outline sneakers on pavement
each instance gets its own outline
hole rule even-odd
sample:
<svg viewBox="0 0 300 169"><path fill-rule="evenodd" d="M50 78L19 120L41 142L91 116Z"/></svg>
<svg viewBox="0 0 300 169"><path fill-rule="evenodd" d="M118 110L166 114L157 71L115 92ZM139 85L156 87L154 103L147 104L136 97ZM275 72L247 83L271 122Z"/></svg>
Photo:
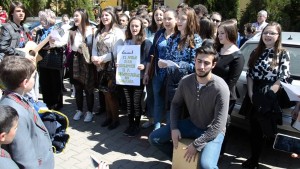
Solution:
<svg viewBox="0 0 300 169"><path fill-rule="evenodd" d="M75 90L73 90L70 97L73 98L75 98Z"/></svg>
<svg viewBox="0 0 300 169"><path fill-rule="evenodd" d="M76 110L76 114L74 115L73 120L77 120L76 121L80 120L81 116L83 116L83 115L82 111L78 110Z"/></svg>
<svg viewBox="0 0 300 169"><path fill-rule="evenodd" d="M84 119L84 122L91 122L93 118L93 114L92 113L88 111L88 113L87 111Z"/></svg>

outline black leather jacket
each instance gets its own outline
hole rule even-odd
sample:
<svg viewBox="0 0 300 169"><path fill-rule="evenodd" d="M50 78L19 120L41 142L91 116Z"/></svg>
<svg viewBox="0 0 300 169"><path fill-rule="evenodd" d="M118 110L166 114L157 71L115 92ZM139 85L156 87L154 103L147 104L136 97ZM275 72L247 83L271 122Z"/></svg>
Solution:
<svg viewBox="0 0 300 169"><path fill-rule="evenodd" d="M25 53L21 51L16 50L15 48L17 48L19 44L21 36L20 34L21 30L20 26L16 25L14 22L10 21L9 21L1 27L0 44L0 60L2 60L5 55L12 55L21 56L25 56ZM24 36L25 40L25 44L28 40L28 36ZM26 30L25 31L26 33Z"/></svg>

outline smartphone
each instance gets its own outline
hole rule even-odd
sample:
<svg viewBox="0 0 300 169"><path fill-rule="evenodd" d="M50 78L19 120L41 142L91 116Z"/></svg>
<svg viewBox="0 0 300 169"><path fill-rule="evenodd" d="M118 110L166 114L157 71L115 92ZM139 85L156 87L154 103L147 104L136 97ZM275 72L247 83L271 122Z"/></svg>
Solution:
<svg viewBox="0 0 300 169"><path fill-rule="evenodd" d="M289 153L295 153L300 154L300 138L295 137L278 133L275 138L274 142L273 147L275 150L283 151Z"/></svg>

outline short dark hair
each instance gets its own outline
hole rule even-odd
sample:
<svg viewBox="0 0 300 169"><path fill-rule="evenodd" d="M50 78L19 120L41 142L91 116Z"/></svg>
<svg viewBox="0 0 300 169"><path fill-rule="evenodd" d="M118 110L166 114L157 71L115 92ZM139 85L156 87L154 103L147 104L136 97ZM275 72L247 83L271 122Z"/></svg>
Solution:
<svg viewBox="0 0 300 169"><path fill-rule="evenodd" d="M35 65L28 59L24 57L16 56L5 56L1 63L0 64L0 78L7 90L16 90L25 79L29 79L36 69Z"/></svg>
<svg viewBox="0 0 300 169"><path fill-rule="evenodd" d="M13 14L15 9L18 7L24 10L25 15L24 20L20 23L23 24L23 23L26 19L25 7L23 3L21 2L15 1L17 2L11 2L9 10L9 18L12 22L13 20L13 15L11 14Z"/></svg>
<svg viewBox="0 0 300 169"><path fill-rule="evenodd" d="M217 52L213 46L209 45L206 45L202 46L196 49L196 56L198 56L200 54L206 54L213 55L214 57L213 62L217 62L218 60L218 56Z"/></svg>
<svg viewBox="0 0 300 169"><path fill-rule="evenodd" d="M204 17L205 16L208 14L208 10L207 9L204 5L200 4L196 5L193 6L193 7L197 15L199 15L199 13L202 13Z"/></svg>
<svg viewBox="0 0 300 169"><path fill-rule="evenodd" d="M0 105L0 134L4 132L6 133L10 133L9 132L13 126L13 122L18 120L19 115L18 115L17 111L13 108L9 106L5 105Z"/></svg>
<svg viewBox="0 0 300 169"><path fill-rule="evenodd" d="M256 30L255 25L254 27L252 23L246 23L244 26L245 29L247 33L255 33Z"/></svg>
<svg viewBox="0 0 300 169"><path fill-rule="evenodd" d="M119 12L123 11L123 10L122 6L116 6L115 8L115 12Z"/></svg>

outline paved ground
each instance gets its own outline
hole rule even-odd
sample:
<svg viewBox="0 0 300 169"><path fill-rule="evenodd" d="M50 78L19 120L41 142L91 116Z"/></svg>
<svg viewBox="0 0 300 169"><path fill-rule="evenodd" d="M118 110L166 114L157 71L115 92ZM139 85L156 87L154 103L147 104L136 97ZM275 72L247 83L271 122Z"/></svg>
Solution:
<svg viewBox="0 0 300 169"><path fill-rule="evenodd" d="M149 145L147 137L151 130L142 130L140 135L135 138L129 138L123 135L122 133L127 125L127 118L125 114L120 114L121 124L117 129L110 131L105 128L100 127L100 123L104 120L105 116L104 114L95 117L91 123L84 123L82 118L80 121L74 121L72 118L76 109L75 99L69 97L70 92L66 92L64 99L64 106L62 110L69 118L70 122L70 126L67 131L70 135L70 139L65 150L60 154L55 155L55 169L92 169L93 167L90 157L90 155L94 155L99 159L109 163L111 169L171 169L171 161L157 149ZM241 164L249 155L249 148L248 139L245 131L238 129L234 129L234 134L230 139L228 148L225 155L220 159L219 164L220 169L237 169L241 168ZM260 168L265 169L279 169L283 168L296 169L300 169L300 160L290 159L286 153L273 151L269 146L264 151ZM95 101L95 111L98 105L96 100Z"/></svg>

